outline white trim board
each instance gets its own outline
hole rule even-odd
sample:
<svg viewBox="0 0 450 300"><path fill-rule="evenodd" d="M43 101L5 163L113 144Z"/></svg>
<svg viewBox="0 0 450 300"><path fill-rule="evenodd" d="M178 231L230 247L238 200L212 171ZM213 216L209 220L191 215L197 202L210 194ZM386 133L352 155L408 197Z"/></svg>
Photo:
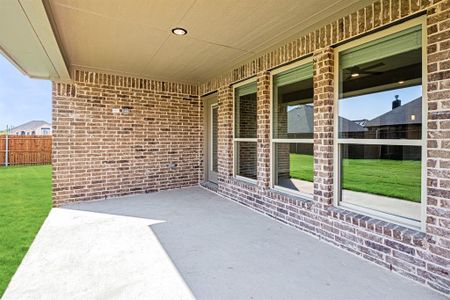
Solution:
<svg viewBox="0 0 450 300"><path fill-rule="evenodd" d="M70 81L69 71L60 48L58 44L42 1L9 0L2 2L2 8L0 11L0 52L22 72L29 77L34 78L64 81ZM11 24L14 24L14 30L11 29Z"/></svg>

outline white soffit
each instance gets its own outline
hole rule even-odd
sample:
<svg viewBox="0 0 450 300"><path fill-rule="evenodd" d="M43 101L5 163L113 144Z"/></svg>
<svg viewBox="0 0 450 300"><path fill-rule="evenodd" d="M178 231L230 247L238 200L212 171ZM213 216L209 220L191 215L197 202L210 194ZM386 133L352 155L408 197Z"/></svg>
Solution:
<svg viewBox="0 0 450 300"><path fill-rule="evenodd" d="M0 3L0 52L26 75L35 78L66 81L70 79L68 71L63 57L57 43L44 7L43 2L36 0L2 0Z"/></svg>
<svg viewBox="0 0 450 300"><path fill-rule="evenodd" d="M312 26L322 23L326 23L366 5L372 0L239 0L66 0L44 0L51 13L59 39L70 67L132 75L155 79L193 83L200 83L228 70L233 66L253 58L267 49L275 46ZM174 36L170 30L175 27L182 27L188 30L187 36Z"/></svg>

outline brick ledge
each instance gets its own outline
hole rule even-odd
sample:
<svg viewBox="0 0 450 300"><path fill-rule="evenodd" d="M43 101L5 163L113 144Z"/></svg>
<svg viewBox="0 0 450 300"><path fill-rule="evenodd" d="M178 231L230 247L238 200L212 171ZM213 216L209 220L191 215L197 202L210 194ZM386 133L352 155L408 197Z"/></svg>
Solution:
<svg viewBox="0 0 450 300"><path fill-rule="evenodd" d="M267 191L269 197L273 196L277 197L278 196L286 198L294 201L292 204L298 207L301 207L310 210L315 202L311 199L308 199L299 195L296 195L285 192L275 189L272 188Z"/></svg>
<svg viewBox="0 0 450 300"><path fill-rule="evenodd" d="M407 244L423 248L425 248L429 243L433 243L431 237L424 232L382 220L338 207L330 206L326 209L332 218L337 219L356 226L364 228L381 235L389 237Z"/></svg>

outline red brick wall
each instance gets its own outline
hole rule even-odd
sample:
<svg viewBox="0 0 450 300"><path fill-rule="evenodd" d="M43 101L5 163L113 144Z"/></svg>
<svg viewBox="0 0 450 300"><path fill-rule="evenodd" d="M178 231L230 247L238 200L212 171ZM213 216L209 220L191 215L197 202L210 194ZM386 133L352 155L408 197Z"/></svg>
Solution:
<svg viewBox="0 0 450 300"><path fill-rule="evenodd" d="M201 168L202 140L201 106L195 86L160 82L135 78L80 71L75 71L74 83L69 85L54 83L53 90L53 205L60 205L68 202L89 200L134 193L149 192L198 184L202 172ZM114 114L112 109L129 107L131 112Z"/></svg>
<svg viewBox="0 0 450 300"><path fill-rule="evenodd" d="M428 53L427 57L428 69L428 91L427 96L428 100L427 149L427 225L426 232L433 238L428 247L428 253L423 253L421 257L432 258L432 263L427 263L427 269L419 271L419 276L427 279L434 288L449 293L450 289L450 1L443 1L429 10L427 19L428 27ZM444 281L440 280L441 276L447 279Z"/></svg>

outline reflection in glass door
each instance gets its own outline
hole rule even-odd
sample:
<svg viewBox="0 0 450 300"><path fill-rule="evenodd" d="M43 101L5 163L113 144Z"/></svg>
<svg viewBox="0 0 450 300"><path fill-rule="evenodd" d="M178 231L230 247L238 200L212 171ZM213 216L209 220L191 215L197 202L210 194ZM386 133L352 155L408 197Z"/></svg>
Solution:
<svg viewBox="0 0 450 300"><path fill-rule="evenodd" d="M212 107L212 112L211 119L212 117L211 128L211 141L212 163L211 161L212 167L212 171L217 173L218 171L218 106L216 105Z"/></svg>
<svg viewBox="0 0 450 300"><path fill-rule="evenodd" d="M218 106L216 102L210 105L209 123L208 127L209 131L208 154L208 180L213 182L217 182L218 164Z"/></svg>

